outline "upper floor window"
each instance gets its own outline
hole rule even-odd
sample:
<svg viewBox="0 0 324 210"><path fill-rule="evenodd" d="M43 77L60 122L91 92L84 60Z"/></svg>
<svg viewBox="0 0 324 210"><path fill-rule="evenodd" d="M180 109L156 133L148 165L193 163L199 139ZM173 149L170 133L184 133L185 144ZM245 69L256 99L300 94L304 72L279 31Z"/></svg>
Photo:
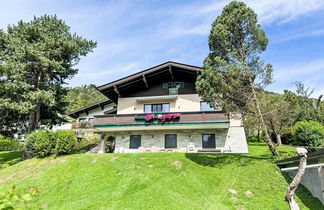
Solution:
<svg viewBox="0 0 324 210"><path fill-rule="evenodd" d="M215 111L215 109L213 108L209 102L205 102L204 101L200 102L200 111Z"/></svg>
<svg viewBox="0 0 324 210"><path fill-rule="evenodd" d="M144 107L144 113L156 113L169 112L170 110L170 104L145 104Z"/></svg>
<svg viewBox="0 0 324 210"><path fill-rule="evenodd" d="M90 122L94 122L94 118L88 118L89 123Z"/></svg>
<svg viewBox="0 0 324 210"><path fill-rule="evenodd" d="M79 122L82 122L87 120L87 118L79 118Z"/></svg>

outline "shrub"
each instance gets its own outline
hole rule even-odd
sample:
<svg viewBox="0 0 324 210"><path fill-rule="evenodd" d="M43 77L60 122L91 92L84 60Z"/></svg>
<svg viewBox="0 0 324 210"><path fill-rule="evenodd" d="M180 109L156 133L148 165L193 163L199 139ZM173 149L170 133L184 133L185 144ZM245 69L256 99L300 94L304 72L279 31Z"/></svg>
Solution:
<svg viewBox="0 0 324 210"><path fill-rule="evenodd" d="M281 137L282 143L283 144L290 145L288 144L293 144L293 140L292 129L291 127L286 127L288 128L284 128L282 131Z"/></svg>
<svg viewBox="0 0 324 210"><path fill-rule="evenodd" d="M27 138L25 146L26 152L28 157L45 157L50 155L54 153L53 152L56 140L56 133L52 131L40 130L38 130L28 135Z"/></svg>
<svg viewBox="0 0 324 210"><path fill-rule="evenodd" d="M89 151L91 148L99 143L101 139L101 135L99 134L95 134L91 136L84 136L81 141L80 144L79 152L82 153Z"/></svg>
<svg viewBox="0 0 324 210"><path fill-rule="evenodd" d="M85 128L89 126L90 123L87 121L82 121L80 124L80 125L81 128Z"/></svg>
<svg viewBox="0 0 324 210"><path fill-rule="evenodd" d="M18 140L14 139L0 139L0 151L18 151L22 149L22 146Z"/></svg>
<svg viewBox="0 0 324 210"><path fill-rule="evenodd" d="M293 144L303 146L309 146L316 147L324 145L324 126L316 122L312 121L303 121L301 122L297 122L293 128L292 130L293 138Z"/></svg>
<svg viewBox="0 0 324 210"><path fill-rule="evenodd" d="M58 131L57 134L57 139L55 147L55 155L57 155L70 154L75 148L76 150L77 142L77 138L73 131L69 130L66 130L62 131Z"/></svg>

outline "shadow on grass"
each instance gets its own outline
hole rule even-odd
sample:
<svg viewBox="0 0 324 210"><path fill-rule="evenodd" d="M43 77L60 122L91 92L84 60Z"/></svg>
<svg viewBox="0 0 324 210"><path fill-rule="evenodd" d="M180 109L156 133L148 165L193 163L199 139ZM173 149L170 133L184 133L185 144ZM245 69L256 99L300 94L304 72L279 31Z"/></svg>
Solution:
<svg viewBox="0 0 324 210"><path fill-rule="evenodd" d="M13 165L21 161L22 161L22 156L21 152L17 151L13 151L11 152L0 152L0 169L2 169L9 166Z"/></svg>
<svg viewBox="0 0 324 210"><path fill-rule="evenodd" d="M323 210L324 208L324 207L318 198L313 197L311 193L306 187L301 184L300 184L296 190L295 193L301 201L305 206L312 210ZM288 185L292 182L292 178L285 172L282 173L288 184Z"/></svg>
<svg viewBox="0 0 324 210"><path fill-rule="evenodd" d="M200 165L206 166L213 167L221 168L229 164L233 164L237 166L246 166L247 164L251 164L251 162L254 162L258 160L272 160L272 158L268 155L259 155L258 157L241 154L211 154L191 153L187 153L186 152L185 157L196 163Z"/></svg>

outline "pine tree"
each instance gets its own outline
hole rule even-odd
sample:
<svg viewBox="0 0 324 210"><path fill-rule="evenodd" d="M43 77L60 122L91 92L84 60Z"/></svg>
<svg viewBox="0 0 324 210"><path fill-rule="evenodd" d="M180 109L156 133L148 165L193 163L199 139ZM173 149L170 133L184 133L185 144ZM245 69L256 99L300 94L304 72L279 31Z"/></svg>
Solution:
<svg viewBox="0 0 324 210"><path fill-rule="evenodd" d="M52 110L51 117L59 116L58 110L62 110L62 95L67 94L63 87L67 79L71 79L78 71L75 66L79 61L81 56L85 56L96 46L96 42L90 41L70 32L70 28L63 21L54 16L45 15L40 17L36 17L30 22L19 21L17 25L9 25L6 31L0 31L0 83L1 87L0 94L0 111L10 117L10 113L16 113L20 115L28 115L28 133L38 128L42 113L46 110Z"/></svg>
<svg viewBox="0 0 324 210"><path fill-rule="evenodd" d="M265 33L257 22L257 16L251 8L249 8L242 2L233 1L224 7L223 11L212 24L212 28L209 37L209 46L210 52L204 61L204 70L198 78L196 83L197 91L205 100L221 106L227 113L234 112L239 112L243 114L251 111L248 107L249 102L252 100L254 104L254 111L260 120L260 124L265 136L265 141L268 145L273 155L278 155L275 145L271 139L261 111L259 102L256 92L256 88L262 88L266 85L270 84L272 79L272 66L269 64L265 65L260 58L260 53L266 50L268 40Z"/></svg>

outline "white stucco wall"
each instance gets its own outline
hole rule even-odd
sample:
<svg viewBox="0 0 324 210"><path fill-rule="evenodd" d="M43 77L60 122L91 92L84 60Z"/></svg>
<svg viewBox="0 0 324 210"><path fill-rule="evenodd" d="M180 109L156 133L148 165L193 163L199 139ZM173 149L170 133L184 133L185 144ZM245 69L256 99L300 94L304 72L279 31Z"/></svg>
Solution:
<svg viewBox="0 0 324 210"><path fill-rule="evenodd" d="M136 101L136 97L134 97L118 98L118 101L117 114L129 114L144 113L144 104L150 104L169 103L170 105L170 112L185 112L196 111L200 111L200 102L202 101L201 97L198 96L198 94L184 94L182 95L178 95L178 99L160 100L156 100L144 102L140 102Z"/></svg>
<svg viewBox="0 0 324 210"><path fill-rule="evenodd" d="M84 112L78 115L80 116L77 118L77 122L79 122L79 119L82 118L86 118L88 122L89 118L94 118L94 115L103 115L105 111L107 111L113 108L116 105L113 103L109 104L108 104L104 106L104 109L100 108L101 107L88 111L88 114L87 114Z"/></svg>

